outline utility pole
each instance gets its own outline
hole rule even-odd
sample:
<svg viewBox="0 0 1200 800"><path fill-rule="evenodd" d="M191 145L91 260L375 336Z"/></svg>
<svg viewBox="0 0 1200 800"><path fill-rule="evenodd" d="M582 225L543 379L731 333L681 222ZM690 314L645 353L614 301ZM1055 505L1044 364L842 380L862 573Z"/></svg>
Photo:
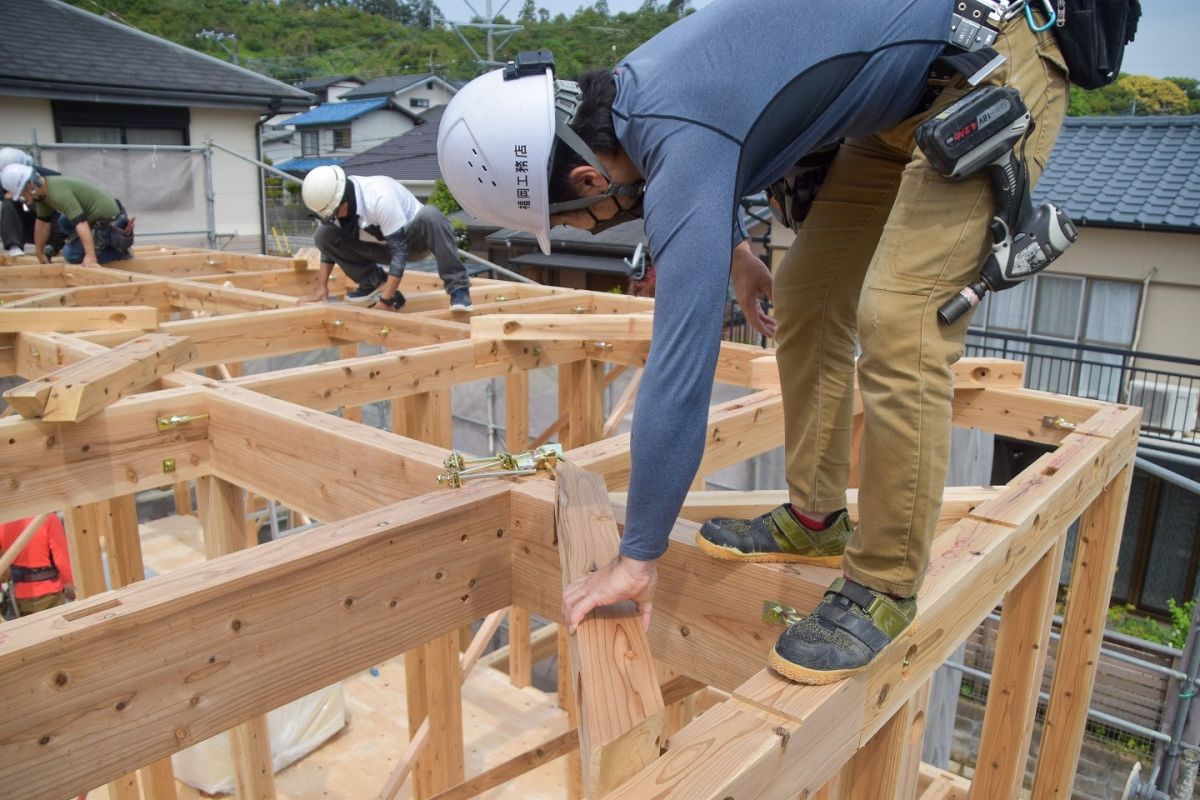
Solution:
<svg viewBox="0 0 1200 800"><path fill-rule="evenodd" d="M495 20L511 0L503 0L499 8L493 13L492 0L486 0L486 15L480 15L469 0L464 0L475 16L481 18L484 22L454 22L450 23L458 36L471 53L477 63L483 66L500 66L504 63L495 59L495 51L503 48L515 33L523 29L522 25L502 23L498 25ZM460 28L477 28L485 31L486 37L485 56L481 56L461 32ZM508 35L497 45L493 36L503 33Z"/></svg>
<svg viewBox="0 0 1200 800"><path fill-rule="evenodd" d="M236 33L218 31L213 29L205 28L201 32L196 34L196 38L201 39L205 39L217 42L225 51L231 55L234 65L240 66L238 40ZM224 42L230 39L233 43L232 49Z"/></svg>

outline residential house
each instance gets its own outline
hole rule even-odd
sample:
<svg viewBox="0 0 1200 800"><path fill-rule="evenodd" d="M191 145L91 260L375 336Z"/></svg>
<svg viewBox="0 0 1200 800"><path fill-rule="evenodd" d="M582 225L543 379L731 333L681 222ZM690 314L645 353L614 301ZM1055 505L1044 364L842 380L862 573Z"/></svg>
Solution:
<svg viewBox="0 0 1200 800"><path fill-rule="evenodd" d="M374 79L359 87L345 93L340 97L345 101L384 97L391 97L396 104L416 113L420 113L440 105L446 105L457 92L458 86L436 75L429 73L418 74L389 76Z"/></svg>
<svg viewBox="0 0 1200 800"><path fill-rule="evenodd" d="M299 137L298 153L293 145L294 157L276 164L277 168L301 177L317 166L341 163L354 154L373 147L411 129L422 122L420 116L401 105L391 96L351 99L345 99L320 105L293 117L284 124L295 129Z"/></svg>
<svg viewBox="0 0 1200 800"><path fill-rule="evenodd" d="M214 242L228 249L259 251L263 248L262 203L256 166L216 147L205 150L206 141L250 157L257 156L259 122L276 113L305 110L314 100L307 92L137 30L129 26L55 0L0 0L0 19L4 19L4 34L0 39L0 143L29 149L41 163L109 189L137 216L139 241L207 244ZM48 48L65 57L47 59Z"/></svg>
<svg viewBox="0 0 1200 800"><path fill-rule="evenodd" d="M437 154L438 129L445 106L439 106L422 113L419 118L420 124L408 131L351 157L342 162L342 167L351 175L385 175L401 182L419 198L426 200L433 190L435 182L440 176Z"/></svg>
<svg viewBox="0 0 1200 800"><path fill-rule="evenodd" d="M274 165L295 157L296 130L287 124L294 114L283 114L274 117L263 125L261 138L263 158ZM296 83L297 87L314 95L318 104L337 102L343 94L362 85L363 81L355 76L343 75L309 79Z"/></svg>

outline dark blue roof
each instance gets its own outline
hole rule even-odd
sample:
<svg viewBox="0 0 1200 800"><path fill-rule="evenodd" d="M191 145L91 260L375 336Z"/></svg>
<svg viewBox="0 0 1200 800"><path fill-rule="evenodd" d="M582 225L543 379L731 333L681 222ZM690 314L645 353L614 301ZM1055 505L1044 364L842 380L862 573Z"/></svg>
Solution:
<svg viewBox="0 0 1200 800"><path fill-rule="evenodd" d="M328 125L347 122L374 110L382 108L389 103L389 99L384 97L370 99L327 103L318 106L304 113L299 114L286 121L286 125L299 127Z"/></svg>
<svg viewBox="0 0 1200 800"><path fill-rule="evenodd" d="M345 159L330 157L313 157L309 158L295 158L284 161L274 165L276 169L287 172L305 174L318 166L322 166L339 164Z"/></svg>
<svg viewBox="0 0 1200 800"><path fill-rule="evenodd" d="M1151 116L1147 117L1075 117L1066 119L1046 169L1033 194L1035 203L1050 201L1060 205L1078 225L1200 232L1200 116Z"/></svg>

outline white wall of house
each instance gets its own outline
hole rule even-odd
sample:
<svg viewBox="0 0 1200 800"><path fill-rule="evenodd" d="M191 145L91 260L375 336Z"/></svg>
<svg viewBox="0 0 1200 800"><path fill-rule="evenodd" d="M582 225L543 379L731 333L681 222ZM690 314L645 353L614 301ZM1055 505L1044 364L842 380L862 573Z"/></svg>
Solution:
<svg viewBox="0 0 1200 800"><path fill-rule="evenodd" d="M341 99L342 95L362 85L360 81L339 81L326 88L326 102L335 102Z"/></svg>
<svg viewBox="0 0 1200 800"><path fill-rule="evenodd" d="M207 229L203 155L177 151L57 148L51 101L16 97L0 97L0 143L28 147L35 138L43 146L41 162L70 176L91 181L122 201L138 221L139 244L165 243L206 245L208 237L203 233L153 235L177 231L203 231ZM215 198L215 223L221 247L257 253L261 247L257 167L220 151L213 155L213 187ZM257 111L192 107L190 111L189 139L193 147L201 147L207 138L254 158Z"/></svg>
<svg viewBox="0 0 1200 800"><path fill-rule="evenodd" d="M421 113L429 108L448 104L453 94L443 83L436 81L422 82L395 95L397 105L416 113ZM413 106L411 102L414 98L423 101L427 101L429 105L421 107ZM433 88L427 88L431 83Z"/></svg>
<svg viewBox="0 0 1200 800"><path fill-rule="evenodd" d="M409 118L393 110L381 109L363 115L353 120L351 136L352 140L351 152L356 153L368 150L381 144L412 129L415 125Z"/></svg>
<svg viewBox="0 0 1200 800"><path fill-rule="evenodd" d="M0 135L0 143L9 144L28 144L33 140L35 130L37 140L41 142L54 142L54 126L51 105L48 100L23 97L0 96Z"/></svg>
<svg viewBox="0 0 1200 800"><path fill-rule="evenodd" d="M259 169L248 162L218 150L214 152L212 163L215 200L215 224L220 247L245 252L261 252L261 227L258 195ZM192 108L191 113L191 142L199 145L209 138L226 147L252 158L256 155L256 126L259 116L255 110L204 108Z"/></svg>

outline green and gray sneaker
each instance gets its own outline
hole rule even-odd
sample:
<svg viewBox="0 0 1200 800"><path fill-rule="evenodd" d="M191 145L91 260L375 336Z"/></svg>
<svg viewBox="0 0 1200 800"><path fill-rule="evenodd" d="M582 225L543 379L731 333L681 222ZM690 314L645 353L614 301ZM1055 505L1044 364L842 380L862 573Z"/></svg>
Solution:
<svg viewBox="0 0 1200 800"><path fill-rule="evenodd" d="M834 567L840 566L847 541L854 529L845 510L837 513L822 530L812 530L803 525L795 516L788 502L771 511L751 520L731 518L713 518L705 522L696 536L697 547L708 555L721 559L756 562L795 562Z"/></svg>
<svg viewBox="0 0 1200 800"><path fill-rule="evenodd" d="M917 612L916 598L896 599L845 578L835 580L825 594L823 600L811 614L792 625L781 635L769 657L769 666L778 673L796 682L807 684L826 684L841 680L863 669L904 630L915 623Z"/></svg>

